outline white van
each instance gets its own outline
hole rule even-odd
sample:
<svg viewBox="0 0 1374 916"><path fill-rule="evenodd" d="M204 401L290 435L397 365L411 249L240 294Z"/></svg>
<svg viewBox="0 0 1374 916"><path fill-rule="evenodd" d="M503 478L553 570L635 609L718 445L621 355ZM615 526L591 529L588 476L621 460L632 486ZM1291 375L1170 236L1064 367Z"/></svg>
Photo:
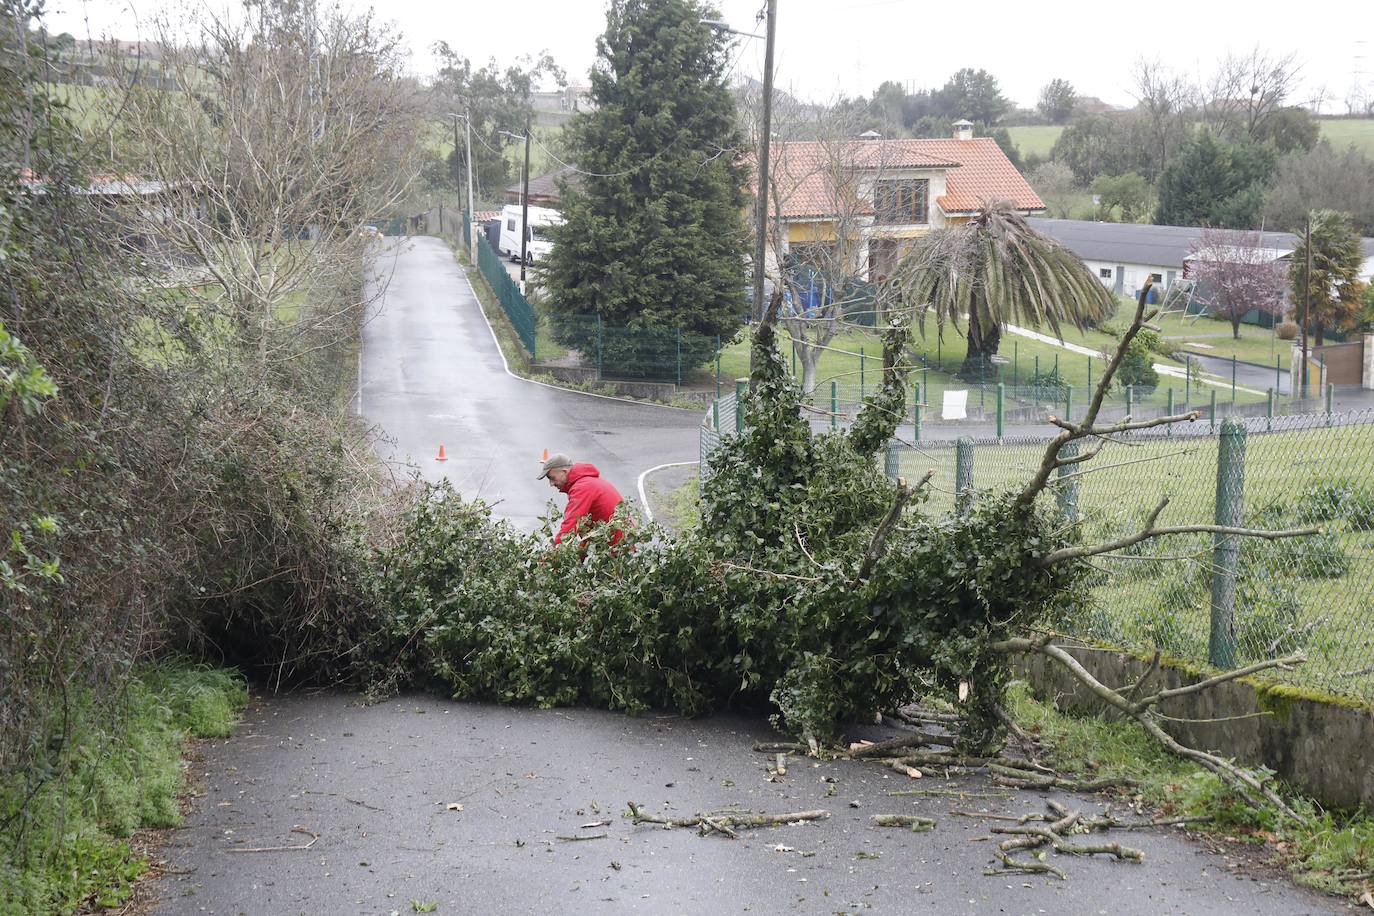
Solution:
<svg viewBox="0 0 1374 916"><path fill-rule="evenodd" d="M526 255L529 262L541 261L552 249L552 240L547 228L562 224L563 219L557 211L549 208L530 206L528 210L529 222L529 233L526 245ZM521 204L503 206L499 245L500 253L517 263L521 255L521 231L522 209Z"/></svg>

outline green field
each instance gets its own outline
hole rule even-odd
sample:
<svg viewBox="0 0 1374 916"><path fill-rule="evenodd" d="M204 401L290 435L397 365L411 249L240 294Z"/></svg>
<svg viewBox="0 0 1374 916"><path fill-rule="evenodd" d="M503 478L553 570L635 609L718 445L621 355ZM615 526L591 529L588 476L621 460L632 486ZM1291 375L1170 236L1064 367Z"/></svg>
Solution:
<svg viewBox="0 0 1374 916"><path fill-rule="evenodd" d="M1351 144L1355 145L1367 155L1374 156L1374 119L1320 119L1321 136L1338 149L1342 149Z"/></svg>
<svg viewBox="0 0 1374 916"><path fill-rule="evenodd" d="M1330 141L1334 147L1341 148L1353 143L1368 155L1374 155L1374 119L1321 118L1319 122L1321 129L1321 137ZM1061 125L1021 125L1006 128L1023 157L1032 154L1042 157L1047 157L1055 141L1063 129Z"/></svg>
<svg viewBox="0 0 1374 916"><path fill-rule="evenodd" d="M1023 157L1033 154L1041 158L1047 158L1053 145L1064 128L1060 125L1020 125L1007 128L1013 142Z"/></svg>
<svg viewBox="0 0 1374 916"><path fill-rule="evenodd" d="M1345 694L1374 697L1374 676L1359 673L1374 656L1374 444L1374 425L1326 428L1315 416L1309 428L1292 432L1260 433L1264 420L1253 423L1245 448L1245 523L1270 528L1322 525L1322 535L1274 542L1247 540L1242 548L1236 626L1242 657L1247 660L1303 649L1312 659L1285 679ZM1193 533L1160 540L1132 549L1121 559L1098 558L1089 605L1064 622L1066 630L1117 644L1202 661L1207 657L1213 536ZM1078 496L1085 542L1109 540L1138 530L1149 510L1166 494L1173 500L1159 520L1163 526L1214 522L1218 438L1149 436L1126 443L1109 443L1081 477ZM1034 473L1045 445L978 445L974 454L974 486L982 490L1018 488ZM902 473L912 478L936 468L928 509L939 514L953 509L954 465L952 448L903 452Z"/></svg>

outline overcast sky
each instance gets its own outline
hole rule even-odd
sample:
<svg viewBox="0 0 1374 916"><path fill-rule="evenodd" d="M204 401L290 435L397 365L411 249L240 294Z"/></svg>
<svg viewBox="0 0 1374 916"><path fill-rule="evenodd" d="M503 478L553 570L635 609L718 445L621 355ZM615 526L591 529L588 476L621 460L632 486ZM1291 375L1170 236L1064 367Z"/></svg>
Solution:
<svg viewBox="0 0 1374 916"><path fill-rule="evenodd" d="M1078 91L1116 104L1131 105L1130 65L1138 55L1157 56L1184 72L1205 74L1229 51L1246 51L1257 45L1277 53L1297 52L1305 79L1299 102L1308 100L1320 86L1327 88L1326 112L1344 113L1347 93L1357 81L1374 91L1374 15L1363 0L1307 0L1301 4L1209 3L1198 0L1166 0L1121 6L1076 0L1037 4L996 0L933 3L926 0L778 0L777 84L804 98L822 102L839 94L868 94L885 78L920 87L940 86L959 67L985 68L997 76L1005 94L1022 106L1033 105L1040 87L1055 76L1069 79ZM494 57L503 62L545 49L579 82L594 61L596 37L604 27L605 0L394 0L378 7L381 16L393 19L412 49L413 70L423 75L435 69L429 46L441 38L478 63ZM108 0L50 0L48 23L55 30L95 36L137 37L140 17L145 21L164 0L131 3ZM754 22L763 0L718 0L722 16L740 31L763 31ZM762 74L763 42L742 38L735 71L758 78Z"/></svg>

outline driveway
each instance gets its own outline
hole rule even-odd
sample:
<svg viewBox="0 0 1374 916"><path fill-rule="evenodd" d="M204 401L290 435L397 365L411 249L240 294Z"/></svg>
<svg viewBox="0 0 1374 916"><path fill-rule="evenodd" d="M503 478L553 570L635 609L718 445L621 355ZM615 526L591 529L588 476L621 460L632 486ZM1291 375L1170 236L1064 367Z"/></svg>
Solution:
<svg viewBox="0 0 1374 916"><path fill-rule="evenodd" d="M479 497L496 505L495 512L525 530L533 530L555 492L536 478L544 449L596 464L627 498L635 498L636 479L644 469L663 463L696 459L701 412L624 401L550 387L510 375L463 268L443 241L428 236L406 239L387 239L375 262L382 279L371 281L372 301L363 333L359 370L360 414L384 433L383 456L398 467L432 481L446 478L467 497ZM435 461L441 444L449 460Z"/></svg>

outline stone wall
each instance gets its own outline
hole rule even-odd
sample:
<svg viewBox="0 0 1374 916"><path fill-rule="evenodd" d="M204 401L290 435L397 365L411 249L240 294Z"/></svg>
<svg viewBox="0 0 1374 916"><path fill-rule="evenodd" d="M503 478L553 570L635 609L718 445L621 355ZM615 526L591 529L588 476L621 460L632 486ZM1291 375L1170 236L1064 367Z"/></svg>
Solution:
<svg viewBox="0 0 1374 916"><path fill-rule="evenodd" d="M1374 750L1374 707L1334 698L1329 702L1311 696L1310 692L1285 687L1269 688L1264 684L1246 679L1221 684L1204 691L1166 700L1159 709L1175 719L1226 721L1167 721L1160 722L1175 738L1191 746L1230 757L1248 765L1269 767L1285 781L1329 807L1351 809L1361 805L1374 810L1374 767L1369 756ZM1039 697L1054 700L1061 710L1100 713L1105 705L1058 665L1039 655L1026 657L1022 670ZM1105 685L1118 686L1138 680L1149 667L1147 660L1132 655L1092 649L1069 649L1084 667ZM1197 682L1199 675L1164 663L1146 686L1149 691Z"/></svg>

